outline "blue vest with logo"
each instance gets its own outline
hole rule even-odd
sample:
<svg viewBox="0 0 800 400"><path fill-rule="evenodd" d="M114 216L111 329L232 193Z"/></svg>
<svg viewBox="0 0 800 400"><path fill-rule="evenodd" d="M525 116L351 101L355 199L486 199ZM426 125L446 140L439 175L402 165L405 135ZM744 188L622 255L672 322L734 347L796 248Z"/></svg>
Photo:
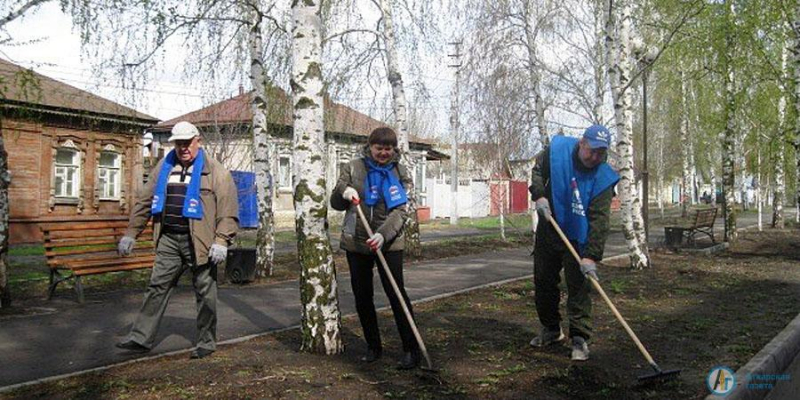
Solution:
<svg viewBox="0 0 800 400"><path fill-rule="evenodd" d="M554 136L550 146L550 180L553 214L557 222L570 240L577 243L582 253L588 241L588 233L589 225L586 213L592 200L598 195L618 182L619 176L607 163L603 162L595 168L585 172L575 167L573 159L573 154L579 141L576 137Z"/></svg>

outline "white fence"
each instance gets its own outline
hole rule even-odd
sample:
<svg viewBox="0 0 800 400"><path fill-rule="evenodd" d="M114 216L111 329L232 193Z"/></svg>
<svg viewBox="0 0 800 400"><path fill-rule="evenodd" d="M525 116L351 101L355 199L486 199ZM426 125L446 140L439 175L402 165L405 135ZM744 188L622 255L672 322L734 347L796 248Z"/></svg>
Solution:
<svg viewBox="0 0 800 400"><path fill-rule="evenodd" d="M471 218L488 216L490 213L490 190L487 182L479 181L471 181L466 185L458 185L458 216ZM431 209L431 218L449 218L451 214L452 203L451 202L451 185L440 179L435 179L427 178L426 184L427 190L427 204Z"/></svg>

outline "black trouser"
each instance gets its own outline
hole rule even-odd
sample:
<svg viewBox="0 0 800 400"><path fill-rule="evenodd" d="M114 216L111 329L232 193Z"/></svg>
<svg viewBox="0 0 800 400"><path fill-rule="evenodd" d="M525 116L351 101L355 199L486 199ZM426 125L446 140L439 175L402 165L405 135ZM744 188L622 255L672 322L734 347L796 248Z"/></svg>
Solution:
<svg viewBox="0 0 800 400"><path fill-rule="evenodd" d="M557 330L560 324L561 316L559 312L560 290L558 286L560 282L560 273L563 268L566 281L568 294L567 303L567 312L569 324L569 337L580 336L588 340L592 334L592 321L591 316L592 304L590 296L591 284L581 273L579 265L568 250L550 245L544 236L551 233L542 231L537 234L536 246L534 256L534 270L535 304L541 324L551 330Z"/></svg>
<svg viewBox="0 0 800 400"><path fill-rule="evenodd" d="M354 293L357 312L364 332L365 339L369 348L380 352L382 348L376 313L373 298L373 267L380 262L375 254L367 255L346 251L350 272L352 289ZM382 285L390 303L402 342L404 352L416 351L418 347L411 328L395 293L382 266L378 265L378 270ZM393 251L384 253L385 258L394 279L401 293L409 311L413 315L413 310L404 287L402 266L403 262L403 251Z"/></svg>

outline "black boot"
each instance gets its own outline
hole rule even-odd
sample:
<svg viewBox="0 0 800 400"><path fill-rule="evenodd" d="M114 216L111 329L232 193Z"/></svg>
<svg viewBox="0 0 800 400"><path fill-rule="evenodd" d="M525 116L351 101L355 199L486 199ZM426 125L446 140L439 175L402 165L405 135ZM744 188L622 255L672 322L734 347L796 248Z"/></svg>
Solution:
<svg viewBox="0 0 800 400"><path fill-rule="evenodd" d="M412 369L420 365L420 355L419 351L411 351L409 352L405 352L398 366L399 369L403 370L407 370Z"/></svg>
<svg viewBox="0 0 800 400"><path fill-rule="evenodd" d="M376 361L381 357L382 353L380 349L375 349L369 348L368 347L367 352L365 355L361 357L361 361L367 363L371 363Z"/></svg>

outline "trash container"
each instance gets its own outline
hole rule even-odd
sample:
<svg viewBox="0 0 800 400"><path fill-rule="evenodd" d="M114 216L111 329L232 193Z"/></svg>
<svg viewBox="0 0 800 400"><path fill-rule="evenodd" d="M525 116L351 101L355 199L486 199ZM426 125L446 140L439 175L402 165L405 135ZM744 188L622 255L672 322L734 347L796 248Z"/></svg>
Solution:
<svg viewBox="0 0 800 400"><path fill-rule="evenodd" d="M255 279L255 268L256 254L254 248L236 248L228 250L225 269L227 280L232 283L241 284L251 282Z"/></svg>
<svg viewBox="0 0 800 400"><path fill-rule="evenodd" d="M669 248L675 249L681 246L683 242L683 233L684 229L679 227L665 227L665 245Z"/></svg>

